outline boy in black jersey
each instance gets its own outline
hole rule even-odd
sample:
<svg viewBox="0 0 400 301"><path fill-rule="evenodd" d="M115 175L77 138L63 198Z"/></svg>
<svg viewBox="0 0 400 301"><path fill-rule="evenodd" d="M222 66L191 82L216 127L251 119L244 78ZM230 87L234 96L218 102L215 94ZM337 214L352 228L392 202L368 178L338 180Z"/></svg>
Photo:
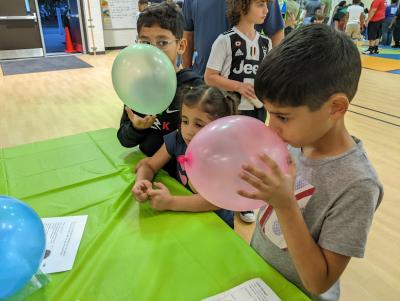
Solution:
<svg viewBox="0 0 400 301"><path fill-rule="evenodd" d="M180 66L176 67L177 85L177 92L170 106L163 112L155 116L146 116L133 111L125 106L121 119L120 126L117 135L121 145L128 147L134 147L138 145L141 151L148 156L152 156L163 144L163 136L177 129L179 120L179 106L177 96L184 85L196 86L202 84L202 79L194 72L190 69L184 69ZM185 51L187 42L183 37L183 17L177 10L174 4L163 3L147 7L139 16L137 23L138 36L137 41L139 43L151 44L162 50L170 59L174 66L178 55L182 55ZM175 176L175 163L172 162L163 168L169 172L171 176Z"/></svg>
<svg viewBox="0 0 400 301"><path fill-rule="evenodd" d="M255 24L262 24L268 12L267 4L266 0L237 0L235 1L228 1L228 16L230 23L234 26L229 30L218 37L212 47L205 74L205 80L208 85L215 86L228 91L238 93L241 99L238 109L241 114L251 116L265 122L266 118L266 112L262 104L256 97L254 91L254 80L259 65L267 53L271 48L271 41L266 37L259 34L255 29Z"/></svg>
<svg viewBox="0 0 400 301"><path fill-rule="evenodd" d="M240 114L254 117L264 122L266 121L266 112L262 103L255 95L254 88L254 79L258 69L259 65L272 46L270 39L259 34L255 29L255 24L262 24L268 12L267 3L269 2L265 0L227 0L228 8L228 18L233 27L229 30L218 37L212 47L205 74L205 80L208 85L217 87L232 92L236 92L241 99L238 108ZM250 223L255 221L255 215L253 211L245 211L240 213L240 218L245 222Z"/></svg>

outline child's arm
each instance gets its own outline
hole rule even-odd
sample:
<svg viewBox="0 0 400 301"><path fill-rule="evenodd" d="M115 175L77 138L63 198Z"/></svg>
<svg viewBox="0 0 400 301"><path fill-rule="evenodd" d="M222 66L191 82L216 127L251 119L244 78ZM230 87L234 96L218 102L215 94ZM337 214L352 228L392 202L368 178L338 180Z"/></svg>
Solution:
<svg viewBox="0 0 400 301"><path fill-rule="evenodd" d="M245 165L241 174L241 178L257 189L256 192L238 191L239 194L250 199L257 199L268 200L268 202L274 209L276 213L292 259L298 273L305 288L313 294L321 294L330 288L338 279L348 264L350 257L338 254L319 247L312 237L306 225L294 195L294 189L295 167L291 163L289 174L284 174L275 162L266 155L261 155L260 159L272 170L270 175L253 166Z"/></svg>
<svg viewBox="0 0 400 301"><path fill-rule="evenodd" d="M171 195L168 189L164 184L155 181L154 185L159 189L153 189L151 188L147 191L150 198L150 203L153 209L160 211L168 210L175 211L201 212L212 211L220 209L220 208L215 206L208 202L201 196L199 194L195 194L190 196L175 196Z"/></svg>
<svg viewBox="0 0 400 301"><path fill-rule="evenodd" d="M156 173L168 162L171 158L167 151L165 144L163 144L161 148L151 157L146 160L142 160L140 165L136 171L136 178L135 183L132 189L132 193L137 200L141 201L145 201L148 197L148 192L152 186L151 181Z"/></svg>
<svg viewBox="0 0 400 301"><path fill-rule="evenodd" d="M254 90L254 85L249 83L245 83L229 79L221 76L219 71L208 68L207 67L204 77L206 84L212 86L217 87L226 91L235 92L239 93L248 99L254 99L256 98Z"/></svg>

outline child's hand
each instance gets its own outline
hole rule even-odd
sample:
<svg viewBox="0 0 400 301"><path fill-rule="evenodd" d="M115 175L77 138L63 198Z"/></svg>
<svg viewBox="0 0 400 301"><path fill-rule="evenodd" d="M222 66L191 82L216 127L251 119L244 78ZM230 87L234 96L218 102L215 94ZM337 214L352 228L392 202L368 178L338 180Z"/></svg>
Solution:
<svg viewBox="0 0 400 301"><path fill-rule="evenodd" d="M141 117L135 114L130 108L126 107L125 108L125 109L132 124L134 128L139 129L146 129L151 127L155 121L156 117L157 116L148 115L144 117Z"/></svg>
<svg viewBox="0 0 400 301"><path fill-rule="evenodd" d="M294 182L296 173L294 164L291 159L288 160L289 168L289 174L284 174L275 161L265 154L258 156L270 169L272 173L268 174L252 165L243 165L240 177L256 189L255 193L241 190L237 191L239 195L252 199L256 199L265 201L275 209L285 208L297 203L294 196Z"/></svg>
<svg viewBox="0 0 400 301"><path fill-rule="evenodd" d="M148 194L150 198L150 204L152 208L158 211L160 211L171 210L172 198L172 197L168 189L164 184L155 181L154 185L159 189L154 189L150 188L148 191Z"/></svg>
<svg viewBox="0 0 400 301"><path fill-rule="evenodd" d="M250 83L240 83L239 87L237 92L241 94L243 96L248 99L255 99L257 98L254 91L254 85Z"/></svg>
<svg viewBox="0 0 400 301"><path fill-rule="evenodd" d="M146 180L140 180L135 183L132 189L132 193L135 198L140 202L143 202L147 200L149 196L148 195L148 191L152 188L152 184L150 181Z"/></svg>

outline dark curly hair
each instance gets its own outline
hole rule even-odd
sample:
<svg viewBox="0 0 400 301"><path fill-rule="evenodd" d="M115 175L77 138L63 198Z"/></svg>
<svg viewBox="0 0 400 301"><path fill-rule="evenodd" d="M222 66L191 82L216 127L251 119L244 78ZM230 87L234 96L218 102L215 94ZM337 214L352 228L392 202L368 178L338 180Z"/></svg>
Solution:
<svg viewBox="0 0 400 301"><path fill-rule="evenodd" d="M157 25L164 29L171 31L174 36L178 39L182 39L183 35L183 23L184 23L182 14L178 11L176 5L172 3L163 2L163 3L152 5L147 7L139 16L137 22L137 30L140 35L141 27L151 27Z"/></svg>
<svg viewBox="0 0 400 301"><path fill-rule="evenodd" d="M245 15L249 13L250 6L253 1L258 1L256 0L226 0L227 8L227 17L231 26L235 26L239 23L241 14ZM266 0L265 2L267 3L269 7L272 0Z"/></svg>

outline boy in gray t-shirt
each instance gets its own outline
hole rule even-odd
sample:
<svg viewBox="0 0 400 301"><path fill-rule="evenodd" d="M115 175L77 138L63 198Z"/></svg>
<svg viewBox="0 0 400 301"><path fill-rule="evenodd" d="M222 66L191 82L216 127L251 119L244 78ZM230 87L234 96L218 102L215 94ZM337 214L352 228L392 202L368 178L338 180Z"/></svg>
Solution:
<svg viewBox="0 0 400 301"><path fill-rule="evenodd" d="M264 259L314 300L339 300L339 278L352 257L363 257L368 233L375 211L383 198L383 189L366 155L361 141L348 133L344 123L344 116L356 92L361 71L360 55L355 45L345 34L336 31L325 25L315 24L302 27L270 52L261 64L255 79L255 93L270 114L270 125L290 146L289 174L284 174L276 164L267 155L259 155L272 172L267 173L250 165L244 165L240 176L255 188L254 192L238 191L240 195L253 199L264 199L267 205L260 210L251 245ZM310 48L310 41L319 46Z"/></svg>

